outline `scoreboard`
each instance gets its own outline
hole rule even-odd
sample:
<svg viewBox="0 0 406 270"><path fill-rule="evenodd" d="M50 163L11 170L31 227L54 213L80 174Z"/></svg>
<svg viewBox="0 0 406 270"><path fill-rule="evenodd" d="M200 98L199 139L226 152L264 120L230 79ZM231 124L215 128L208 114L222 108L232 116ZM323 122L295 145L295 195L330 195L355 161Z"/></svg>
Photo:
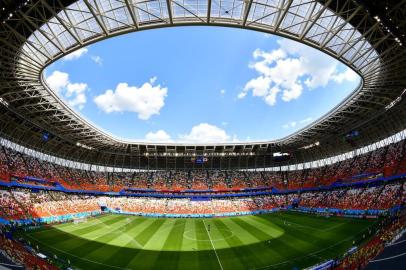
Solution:
<svg viewBox="0 0 406 270"><path fill-rule="evenodd" d="M208 158L202 156L198 156L196 157L192 157L191 160L193 162L196 164L200 164L199 165L206 163L208 160Z"/></svg>

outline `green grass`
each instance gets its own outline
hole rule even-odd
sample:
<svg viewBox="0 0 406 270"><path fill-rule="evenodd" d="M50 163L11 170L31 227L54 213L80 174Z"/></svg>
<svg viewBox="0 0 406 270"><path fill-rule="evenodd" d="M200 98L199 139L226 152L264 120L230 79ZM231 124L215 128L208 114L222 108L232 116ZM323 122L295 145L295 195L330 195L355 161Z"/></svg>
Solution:
<svg viewBox="0 0 406 270"><path fill-rule="evenodd" d="M69 259L75 269L161 269L225 269L287 269L308 267L326 259L334 258L350 248L354 240L358 242L374 222L356 219L330 218L287 212L266 215L208 219L191 219L149 218L119 215L105 215L90 219L86 222L78 224L68 223L27 232L22 234L25 239L40 247L40 251L49 255L55 254L60 258ZM210 224L210 233L207 229Z"/></svg>

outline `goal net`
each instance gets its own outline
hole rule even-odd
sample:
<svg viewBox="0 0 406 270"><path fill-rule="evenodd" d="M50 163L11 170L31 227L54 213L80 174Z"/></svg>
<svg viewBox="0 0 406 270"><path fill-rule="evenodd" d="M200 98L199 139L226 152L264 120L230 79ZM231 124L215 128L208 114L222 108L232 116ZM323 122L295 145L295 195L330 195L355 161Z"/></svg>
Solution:
<svg viewBox="0 0 406 270"><path fill-rule="evenodd" d="M77 217L79 218L74 218L73 221L74 224L78 224L83 223L87 221L87 217Z"/></svg>

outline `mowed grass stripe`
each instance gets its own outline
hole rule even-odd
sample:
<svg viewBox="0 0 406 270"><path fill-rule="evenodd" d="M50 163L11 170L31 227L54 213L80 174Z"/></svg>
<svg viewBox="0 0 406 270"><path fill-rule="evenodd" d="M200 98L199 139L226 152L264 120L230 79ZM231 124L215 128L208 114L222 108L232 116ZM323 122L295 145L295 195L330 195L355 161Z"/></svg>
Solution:
<svg viewBox="0 0 406 270"><path fill-rule="evenodd" d="M71 233L60 231L56 228L52 230L50 230L48 234L44 234L34 235L32 236L43 242L60 250L64 250L65 252L75 254L75 250L86 244L88 239L90 244L95 241L101 242L103 243L104 239L104 235L108 233L107 227L101 227L97 226L93 228L91 227L79 231L86 234L82 235L78 235ZM119 216L111 220L110 224L116 224L124 220ZM85 253L79 253L80 257ZM92 237L88 234L96 235ZM73 226L77 225L71 224Z"/></svg>
<svg viewBox="0 0 406 270"><path fill-rule="evenodd" d="M275 243L281 243L279 237L282 237L287 245L296 250L296 245L300 245L303 250L310 252L318 251L320 246L325 246L331 244L331 236L327 239L320 238L320 232L315 232L315 228L311 229L302 227L288 226L284 234L279 231L271 231L275 226L271 221L267 221L266 225L259 221L261 220L255 218L257 217L253 217L249 219L244 218L244 222L264 231L265 230L267 234L271 234L275 240L270 240L270 244ZM268 226L270 230L266 230L266 226ZM299 256L299 253L295 253L295 256ZM301 232L292 231L297 229ZM290 244L294 242L294 245Z"/></svg>
<svg viewBox="0 0 406 270"><path fill-rule="evenodd" d="M72 234L79 236L79 237L87 239L91 241L97 241L101 237L107 233L118 234L118 231L125 227L128 222L126 218L123 216L118 220L114 220L114 223L109 223L112 225L106 225L103 227L96 226L92 228L90 227L89 229L88 227L86 231L80 231L80 233L76 232Z"/></svg>
<svg viewBox="0 0 406 270"><path fill-rule="evenodd" d="M74 254L80 254L85 257L86 257L94 251L102 247L117 237L117 232L121 230L121 228L126 222L125 218L122 218L120 222L115 223L116 226L104 230L98 229L92 232L85 233L89 237L89 241L79 241L79 245L75 244L71 246L71 247L67 249L68 252ZM76 238L72 240L77 240Z"/></svg>
<svg viewBox="0 0 406 270"><path fill-rule="evenodd" d="M163 245L163 250L176 251L177 251L181 250L182 244L184 239L183 236L186 224L186 220L184 219L176 219L174 224L171 229L166 238L166 240Z"/></svg>
<svg viewBox="0 0 406 270"><path fill-rule="evenodd" d="M273 237L272 236L270 233L266 232L265 232L251 224L244 220L240 218L234 218L230 220L238 225L254 237L258 240L260 241L264 241L269 239Z"/></svg>
<svg viewBox="0 0 406 270"><path fill-rule="evenodd" d="M171 229L164 242L162 250L159 254L155 262L154 267L156 269L178 269L178 265L180 258L181 248L182 246L184 229L185 229L186 220L182 219L177 219Z"/></svg>
<svg viewBox="0 0 406 270"><path fill-rule="evenodd" d="M165 222L165 219L152 219L152 223L142 231L136 236L137 241L143 246L147 245L146 244L151 238L159 229Z"/></svg>
<svg viewBox="0 0 406 270"><path fill-rule="evenodd" d="M223 219L221 220L236 236L242 240L245 245L256 243L258 242L258 239L248 232L242 229L243 228L233 221L240 218L236 217L232 217L234 218Z"/></svg>
<svg viewBox="0 0 406 270"><path fill-rule="evenodd" d="M55 226L49 226L29 232L29 234L34 235L32 236L40 235L44 232L56 231L54 232L57 233L62 233L60 234L69 233L74 233L75 230L79 230L96 226L101 222L95 217L88 221L83 223L75 224L71 222L63 224L53 225ZM115 220L120 220L120 218L116 216L108 216L108 219ZM104 218L105 216L101 217ZM99 226L102 227L102 225Z"/></svg>
<svg viewBox="0 0 406 270"><path fill-rule="evenodd" d="M112 255L114 248L120 248L105 244L112 240L116 237L115 231L120 229L124 221L126 221L124 217L119 216L119 218L115 218L114 222L110 222L111 225L115 224L115 229L111 230L105 230L103 234L92 241L87 241L79 236L74 235L65 233L65 235L69 237L68 240L55 243L47 243L47 240L41 241L42 243L47 244L50 248L55 253L63 254L64 257L68 257L74 264L86 265L86 269L99 269L103 268L110 269L120 269L115 264L110 265L104 264L104 259L108 255ZM91 256L92 251L101 249L103 247L108 247L109 251L103 254L103 256ZM100 228L95 230L96 231L100 231ZM56 233L53 229L52 233ZM64 251L62 253L59 251Z"/></svg>
<svg viewBox="0 0 406 270"><path fill-rule="evenodd" d="M277 238L283 235L285 231L284 230L284 229L274 223L269 221L265 223L258 220L254 217L248 219L245 217L240 220L254 227L265 234L264 236L268 239L273 238Z"/></svg>
<svg viewBox="0 0 406 270"><path fill-rule="evenodd" d="M232 219L232 221L240 226L244 230L260 241L270 240L270 246L275 246L274 251L279 255L276 257L284 257L289 256L290 258L294 258L301 255L301 250L308 250L307 242L302 241L301 238L293 237L286 233L281 237L274 238L269 234L266 233L241 219Z"/></svg>
<svg viewBox="0 0 406 270"><path fill-rule="evenodd" d="M86 226L78 228L77 229L76 224L72 224L73 230L66 230L66 228L62 229L61 231L74 235L76 235L85 238L92 238L91 235L99 231L105 231L109 229L115 229L116 225L121 223L123 221L123 217L118 216L108 220L104 222L98 222L94 223L86 224ZM56 228L59 230L58 226Z"/></svg>
<svg viewBox="0 0 406 270"><path fill-rule="evenodd" d="M196 251L198 248L196 238L195 224L195 220L193 219L186 219L186 221L184 231L182 237L183 235L183 240L181 250L184 251Z"/></svg>
<svg viewBox="0 0 406 270"><path fill-rule="evenodd" d="M259 216L255 218L259 221L263 218L266 222L270 221L274 222L280 226L284 226L285 233L281 239L276 239L272 241L275 244L280 248L277 250L282 250L281 241L284 243L295 243L296 247L296 252L289 252L284 261L276 264L275 266L280 267L292 268L297 267L309 266L326 259L334 258L337 254L336 248L342 240L340 232L337 229L335 234L327 235L320 228L312 228L308 222L308 217L303 215L303 223L300 215L294 220L290 214L279 214L279 215L272 218ZM333 255L329 257L330 251L328 250L334 250ZM298 217L300 220L300 225L298 222ZM286 215L288 219L284 219ZM319 217L315 217L315 219L319 219ZM323 229L328 227L324 226Z"/></svg>
<svg viewBox="0 0 406 270"><path fill-rule="evenodd" d="M219 219L215 219L212 223L215 231L216 229L221 235L224 240L214 242L214 245L217 251L218 255L221 260L224 269L244 269L250 261L246 260L247 256L251 256L255 257L251 250L244 248L237 248L235 249L230 247L239 245L243 245L241 241L237 235L223 222ZM230 232L232 232L232 236L230 238Z"/></svg>
<svg viewBox="0 0 406 270"><path fill-rule="evenodd" d="M40 251L51 251L46 255L69 258L74 268L90 270L103 269L111 270L134 269L138 270L155 269L161 270L170 269L190 270L221 269L218 262L202 219L164 219L111 215L88 219L87 223L58 225L54 228L41 230L36 233L26 233L39 239L29 241L40 246ZM303 268L315 264L322 258L333 258L349 249L355 235L362 232L373 223L369 221L337 218L315 217L293 213L279 213L259 216L249 216L215 219L205 219L206 224L211 226L210 234L213 241L213 245L225 270L251 269L268 266L268 269L291 269L295 267ZM66 232L81 232L77 236ZM228 230L235 234L229 238ZM142 241L144 250L137 244ZM189 235L185 239L185 232Z"/></svg>
<svg viewBox="0 0 406 270"><path fill-rule="evenodd" d="M326 227L324 223L319 221L318 223L322 224L322 229L313 224L308 224L309 217L305 215L301 215L305 220L299 224L298 224L296 219L293 224L291 214L287 213L288 214L279 215L272 219L268 217L262 216L257 216L253 218L259 222L266 222L266 223L271 221L285 227L286 235L285 237L293 236L297 239L301 239L302 244L304 242L313 245L313 252L319 251L326 248L331 249L337 246L336 242L332 248L331 239L343 239L348 238L348 236L353 234L351 232L347 232L341 231L341 227L338 227L334 230L325 230L332 227L331 221L328 221L330 227ZM289 221L287 221L284 217L288 215ZM352 231L355 229L348 226L351 230ZM328 253L329 251L325 250L322 252ZM319 219L321 217L315 217L315 219ZM337 223L341 225L343 223ZM322 248L318 248L321 246ZM312 237L305 237L310 236Z"/></svg>
<svg viewBox="0 0 406 270"><path fill-rule="evenodd" d="M69 253L76 254L88 260L95 261L97 260L102 263L107 265L111 265L119 267L122 267L126 265L128 260L128 257L124 255L126 257L125 264L119 264L122 266L118 266L117 260L115 259L114 254L116 254L120 251L120 247L106 244L116 239L118 234L122 234L123 228L121 228L127 224L127 216L118 216L121 218L119 222L114 223L110 223L110 227L106 229L105 234L96 238L92 241L83 242L79 245L74 245L76 247L73 249L68 249ZM149 225L155 222L155 220L147 219L140 220L136 217L132 217L134 222L138 222L141 227L145 223L150 223L147 228L149 227ZM127 251L125 248L125 254L129 254L133 255L134 249ZM93 254L93 250L99 250L99 253ZM72 245L70 242L69 245Z"/></svg>
<svg viewBox="0 0 406 270"><path fill-rule="evenodd" d="M285 232L281 239L277 238L271 241L271 244L277 245L277 251L282 251L285 249L288 242L291 250L283 253L285 253L286 265L297 266L310 265L324 258L333 258L337 253L336 248L346 243L339 243L341 240L339 230L324 239L320 238L320 232L317 227L312 228L306 224L308 217L304 218L303 226L292 226L285 222L284 215L277 214L279 216L257 216L254 218L258 221L269 222L271 221L276 223L281 226L284 226ZM294 249L290 243L295 243ZM292 216L288 213L290 220ZM338 239L338 241L334 241L334 239ZM279 268L282 265L278 265Z"/></svg>
<svg viewBox="0 0 406 270"><path fill-rule="evenodd" d="M197 219L195 222L195 227L196 237L198 237L197 245L199 250L198 255L199 262L201 265L205 264L205 269L218 269L222 270L217 260L216 254L212 248L209 237L208 237L205 226L202 219ZM220 260L221 262L221 257Z"/></svg>
<svg viewBox="0 0 406 270"><path fill-rule="evenodd" d="M93 270L106 269L115 269L113 270L122 269L115 266L106 265L98 261L90 261L78 255L69 253L63 250L59 249L52 245L46 243L27 235L28 239L30 240L32 244L41 246L41 251L53 256L54 254L61 258L65 260L70 259L71 265L75 265L79 269Z"/></svg>
<svg viewBox="0 0 406 270"><path fill-rule="evenodd" d="M351 220L345 220L334 217L330 217L328 218L320 216L308 215L309 214L299 213L282 212L277 214L274 218L290 223L295 226L302 227L307 229L316 230L322 232L327 231L331 228L346 223L351 222ZM260 217L257 218L263 218L270 219L266 216ZM300 216L300 224L296 222Z"/></svg>
<svg viewBox="0 0 406 270"><path fill-rule="evenodd" d="M178 270L200 269L204 269L205 263L199 260L197 241L191 239L196 239L195 224L195 219L186 219L184 230L182 234L182 239L183 237L180 256L178 264ZM187 233L187 238L186 236Z"/></svg>
<svg viewBox="0 0 406 270"><path fill-rule="evenodd" d="M233 246L237 249L241 249L243 254L242 256L247 256L256 262L251 264L259 265L269 264L269 258L276 259L284 258L282 256L271 249L269 247L266 243L267 238L264 243L263 240L258 240L257 236L241 227L236 221L240 217L235 217L237 218L223 219L220 221L236 233L236 237L231 239L235 241Z"/></svg>
<svg viewBox="0 0 406 270"><path fill-rule="evenodd" d="M99 228L103 229L107 227L112 227L114 224L123 220L123 216L112 216L106 219L96 219L86 222L77 224L71 223L72 227L60 228L57 225L56 228L62 231L77 235L81 235L85 234L89 231L93 231Z"/></svg>
<svg viewBox="0 0 406 270"><path fill-rule="evenodd" d="M140 252L141 245L136 241L134 236L139 228L146 220L142 219L134 218L125 227L118 231L120 234L119 236L108 243L91 254L92 256L99 257L103 258L103 263L110 265L114 265L119 267L126 268L130 259L135 256ZM112 246L113 244L118 246Z"/></svg>
<svg viewBox="0 0 406 270"><path fill-rule="evenodd" d="M87 218L86 222L76 224L75 223L76 227L87 226L85 225L94 222L100 222L104 220L108 220L113 219L117 217L116 215L108 214L99 214L101 215L91 216L87 217ZM74 229L71 225L74 223L72 222L68 222L66 223L60 224L53 226L55 227L62 228L66 227L72 229L72 230Z"/></svg>
<svg viewBox="0 0 406 270"><path fill-rule="evenodd" d="M161 239L163 235L167 235L169 233L166 226L163 226L164 224L168 226L173 226L174 224L173 220L167 219L154 219L154 222L147 228L138 234L136 238L138 242L144 246L144 249L141 250L128 262L127 267L134 269L153 269L153 266L160 252L159 245L162 247L165 239ZM150 243L149 246L151 246L155 249L153 251L147 249L148 243ZM160 228L164 228L163 229L164 234L159 232Z"/></svg>
<svg viewBox="0 0 406 270"><path fill-rule="evenodd" d="M143 250L140 248L143 248L136 238L136 236L143 233L143 231L153 224L155 220L147 218L139 217L134 217L132 224L134 224L133 228L129 226L121 233L127 236L127 243L122 242L122 247L116 252L115 256L110 257L109 259L104 262L107 264L114 264L124 268L135 269L139 269L139 264L142 264L143 261L137 260L137 265L132 265L131 263L133 258L134 258Z"/></svg>
<svg viewBox="0 0 406 270"><path fill-rule="evenodd" d="M155 250L160 251L164 249L165 249L165 241L170 233L172 229L176 224L177 219L163 219L163 222L157 230L152 234L147 243L144 244L144 248L150 250Z"/></svg>
<svg viewBox="0 0 406 270"><path fill-rule="evenodd" d="M136 240L135 235L143 228L143 224L148 220L144 219L132 218L134 219L129 219L126 223L113 233L115 233L117 237L107 244L127 247L139 248L143 248L143 246Z"/></svg>

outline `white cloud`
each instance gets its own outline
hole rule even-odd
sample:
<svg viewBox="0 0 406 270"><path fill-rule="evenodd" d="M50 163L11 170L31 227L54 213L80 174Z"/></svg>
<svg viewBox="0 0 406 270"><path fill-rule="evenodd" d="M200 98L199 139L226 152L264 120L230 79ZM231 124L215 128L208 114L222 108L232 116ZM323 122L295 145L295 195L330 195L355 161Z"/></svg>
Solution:
<svg viewBox="0 0 406 270"><path fill-rule="evenodd" d="M165 143L171 142L182 143L216 143L235 142L239 142L239 141L236 135L230 135L223 129L211 124L205 123L200 123L200 124L193 126L188 134L179 134L176 139L172 139L170 134L163 130L159 130L155 132L148 132L145 136L144 142ZM222 125L227 125L227 123L223 121Z"/></svg>
<svg viewBox="0 0 406 270"><path fill-rule="evenodd" d="M298 127L296 126L302 125L302 126L311 122L314 119L311 117L307 117L307 118L297 121L292 121L287 123L281 126L285 129L288 129Z"/></svg>
<svg viewBox="0 0 406 270"><path fill-rule="evenodd" d="M94 101L99 108L106 113L119 112L136 112L141 120L148 120L153 115L158 115L165 104L165 99L167 95L168 89L159 85L153 86L157 78L153 76L150 81L145 83L140 87L134 86L130 86L126 83L119 83L115 90L106 90L105 93L94 98Z"/></svg>
<svg viewBox="0 0 406 270"><path fill-rule="evenodd" d="M69 54L64 57L63 58L64 61L69 61L78 59L84 55L88 52L88 49L86 48L81 48Z"/></svg>
<svg viewBox="0 0 406 270"><path fill-rule="evenodd" d="M220 92L221 95L223 95L227 92L226 91L225 89L221 89Z"/></svg>
<svg viewBox="0 0 406 270"><path fill-rule="evenodd" d="M157 78L155 75L154 77L150 78L150 81L149 79L150 84L154 84L156 82Z"/></svg>
<svg viewBox="0 0 406 270"><path fill-rule="evenodd" d="M76 107L82 109L87 101L86 92L88 88L87 84L83 83L71 83L69 79L69 74L64 72L59 71L55 71L45 79L48 86L54 91L72 107Z"/></svg>
<svg viewBox="0 0 406 270"><path fill-rule="evenodd" d="M46 82L50 88L56 92L58 94L65 88L66 88L69 83L69 74L67 73L62 72L58 71L54 71L50 76L46 78Z"/></svg>
<svg viewBox="0 0 406 270"><path fill-rule="evenodd" d="M232 140L234 141L237 140L236 136L232 137L226 133L226 131L216 126L206 123L202 123L192 127L192 128L189 134L179 135L179 140L183 142L192 143L223 143Z"/></svg>
<svg viewBox="0 0 406 270"><path fill-rule="evenodd" d="M358 77L357 73L355 73L352 69L348 68L343 72L336 74L333 75L333 80L337 82L337 83L341 83L344 81L348 81L352 82L356 81Z"/></svg>
<svg viewBox="0 0 406 270"><path fill-rule="evenodd" d="M270 89L266 97L265 96L265 101L268 105L272 106L276 103L276 99L277 95L280 91L280 89L276 87L274 87Z"/></svg>
<svg viewBox="0 0 406 270"><path fill-rule="evenodd" d="M247 82L242 92L236 96L240 99L245 98L250 91L254 97L261 97L267 104L271 106L275 105L281 92L280 98L286 102L299 98L306 88L310 90L320 87L324 87L331 81L338 83L346 81L355 81L358 77L355 72L348 68L342 73L337 71L338 63L330 57L310 47L288 39L281 39L277 41L280 47L269 52L257 49L253 53L254 61L248 66L257 72L258 76Z"/></svg>
<svg viewBox="0 0 406 270"><path fill-rule="evenodd" d="M87 89L87 84L83 83L72 83L74 84L69 83L67 86L66 97L71 99L68 99L68 104L73 107L78 106L79 109L82 109L87 100L85 93Z"/></svg>
<svg viewBox="0 0 406 270"><path fill-rule="evenodd" d="M156 132L151 132L147 133L145 137L146 141L153 142L173 142L170 135L165 131L163 130L159 130Z"/></svg>
<svg viewBox="0 0 406 270"><path fill-rule="evenodd" d="M246 92L250 90L252 90L252 95L255 96L265 96L267 95L272 82L272 80L268 77L262 76L260 76L256 78L249 81L246 85L244 89Z"/></svg>
<svg viewBox="0 0 406 270"><path fill-rule="evenodd" d="M306 118L302 120L299 121L299 123L304 124L306 124L312 121L314 119L311 117L307 117L309 118Z"/></svg>
<svg viewBox="0 0 406 270"><path fill-rule="evenodd" d="M284 100L286 102L299 98L301 96L303 89L302 85L295 83L293 83L290 88L291 89L286 89L283 91L282 100ZM274 105L274 104L275 103L271 104Z"/></svg>
<svg viewBox="0 0 406 270"><path fill-rule="evenodd" d="M100 66L104 65L103 64L103 59L99 56L91 56L91 60Z"/></svg>
<svg viewBox="0 0 406 270"><path fill-rule="evenodd" d="M296 121L293 121L289 122L283 125L282 127L286 129L291 128L292 128L296 127L297 123Z"/></svg>
<svg viewBox="0 0 406 270"><path fill-rule="evenodd" d="M240 92L237 97L239 99L243 99L247 94L247 92L243 91L244 92Z"/></svg>

